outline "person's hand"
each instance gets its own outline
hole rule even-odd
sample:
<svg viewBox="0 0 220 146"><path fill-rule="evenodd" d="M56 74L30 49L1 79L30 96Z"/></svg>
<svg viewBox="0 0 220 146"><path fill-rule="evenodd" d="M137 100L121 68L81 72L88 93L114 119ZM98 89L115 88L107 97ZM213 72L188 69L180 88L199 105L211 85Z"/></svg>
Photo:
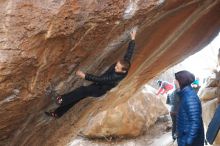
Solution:
<svg viewBox="0 0 220 146"><path fill-rule="evenodd" d="M195 84L191 84L191 85L193 88L197 88L199 86Z"/></svg>
<svg viewBox="0 0 220 146"><path fill-rule="evenodd" d="M132 30L130 33L131 39L134 40L135 40L136 34L136 30Z"/></svg>
<svg viewBox="0 0 220 146"><path fill-rule="evenodd" d="M76 73L76 75L83 79L85 79L85 73L80 70L77 70Z"/></svg>

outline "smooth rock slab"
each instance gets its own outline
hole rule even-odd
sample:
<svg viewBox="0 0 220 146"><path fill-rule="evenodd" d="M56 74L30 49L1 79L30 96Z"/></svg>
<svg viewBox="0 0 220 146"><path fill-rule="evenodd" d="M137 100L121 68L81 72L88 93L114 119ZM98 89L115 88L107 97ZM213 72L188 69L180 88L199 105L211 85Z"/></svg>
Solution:
<svg viewBox="0 0 220 146"><path fill-rule="evenodd" d="M130 98L125 102L117 105L117 106L110 108L99 113L93 117L89 120L87 126L82 130L82 134L90 138L94 138L115 137L135 137L142 134L148 128L155 123L158 117L168 113L167 109L164 102L162 100L161 96L155 96L156 90L149 86L145 86L145 88L137 91L137 93Z"/></svg>

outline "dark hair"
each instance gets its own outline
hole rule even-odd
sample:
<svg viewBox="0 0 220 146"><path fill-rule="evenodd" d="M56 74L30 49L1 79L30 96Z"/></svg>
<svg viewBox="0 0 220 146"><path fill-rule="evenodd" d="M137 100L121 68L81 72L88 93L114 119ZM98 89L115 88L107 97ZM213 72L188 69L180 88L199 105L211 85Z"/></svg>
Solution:
<svg viewBox="0 0 220 146"><path fill-rule="evenodd" d="M129 62L125 60L122 59L120 60L119 61L122 66L122 70L127 72L129 70L130 66L130 62Z"/></svg>
<svg viewBox="0 0 220 146"><path fill-rule="evenodd" d="M162 81L160 80L158 80L157 83L160 87L162 83Z"/></svg>
<svg viewBox="0 0 220 146"><path fill-rule="evenodd" d="M181 89L182 89L186 86L191 85L192 81L193 83L195 79L195 76L191 73L189 71L183 70L184 71L180 71L176 73L175 74L175 78L179 83Z"/></svg>

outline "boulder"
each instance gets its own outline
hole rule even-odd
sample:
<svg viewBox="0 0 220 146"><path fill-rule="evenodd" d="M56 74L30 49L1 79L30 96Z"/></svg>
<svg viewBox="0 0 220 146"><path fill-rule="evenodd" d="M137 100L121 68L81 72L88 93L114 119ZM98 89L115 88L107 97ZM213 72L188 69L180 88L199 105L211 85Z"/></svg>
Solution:
<svg viewBox="0 0 220 146"><path fill-rule="evenodd" d="M97 115L93 116L88 122L87 126L83 129L82 134L89 138L93 138L116 137L135 137L142 134L144 132L152 125L154 124L159 116L166 114L168 114L168 110L165 105L164 98L161 96L156 96L156 92L155 89L149 86L145 86L143 89L139 90L130 98L125 102L98 113Z"/></svg>

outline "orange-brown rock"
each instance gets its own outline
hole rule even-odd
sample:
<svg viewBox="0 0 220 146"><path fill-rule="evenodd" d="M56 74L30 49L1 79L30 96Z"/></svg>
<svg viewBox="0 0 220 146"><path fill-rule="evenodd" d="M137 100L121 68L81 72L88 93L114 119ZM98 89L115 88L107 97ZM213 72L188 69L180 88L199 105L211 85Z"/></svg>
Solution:
<svg viewBox="0 0 220 146"><path fill-rule="evenodd" d="M0 2L0 14L1 18L0 25L0 106L0 145L67 145L87 123L92 113L97 115L106 109L110 109L115 106L120 105L129 100L137 90L157 73L163 69L180 61L199 50L209 43L218 34L220 23L220 4L219 0L171 0L167 1L159 0L139 0L133 1L127 0L123 1L117 0L110 1L104 0L73 0L45 1L13 0L4 0ZM75 70L79 68L87 72L93 73L98 75L121 56L126 48L128 40L128 32L134 27L138 27L138 34L136 39L137 47L130 72L127 78L115 89L107 94L104 99L99 101L87 99L78 104L59 120L50 120L43 115L43 111L50 107L51 103L51 98L46 96L46 93L51 90L55 91L60 94L66 93L82 84L82 80L79 80L74 74ZM103 110L96 110L101 106Z"/></svg>

